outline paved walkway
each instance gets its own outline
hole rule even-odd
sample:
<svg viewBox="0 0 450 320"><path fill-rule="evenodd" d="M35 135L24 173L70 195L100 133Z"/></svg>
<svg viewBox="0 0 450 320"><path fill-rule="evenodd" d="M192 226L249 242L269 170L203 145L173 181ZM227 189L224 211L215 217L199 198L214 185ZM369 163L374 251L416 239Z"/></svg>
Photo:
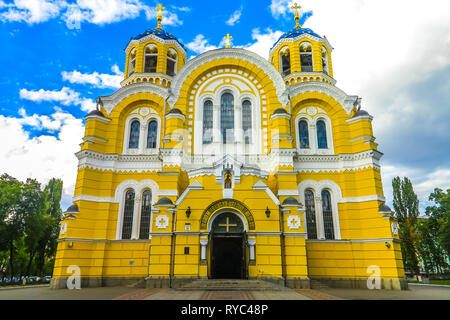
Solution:
<svg viewBox="0 0 450 320"><path fill-rule="evenodd" d="M430 285L410 285L408 291L369 290L324 288L319 290L303 289L276 291L267 290L263 291L185 291L170 289L143 289L122 287L87 288L79 290L66 290L68 289L55 290L48 287L41 287L6 289L0 290L0 300L345 300L343 299L358 300L450 300L450 288L442 287L437 287Z"/></svg>

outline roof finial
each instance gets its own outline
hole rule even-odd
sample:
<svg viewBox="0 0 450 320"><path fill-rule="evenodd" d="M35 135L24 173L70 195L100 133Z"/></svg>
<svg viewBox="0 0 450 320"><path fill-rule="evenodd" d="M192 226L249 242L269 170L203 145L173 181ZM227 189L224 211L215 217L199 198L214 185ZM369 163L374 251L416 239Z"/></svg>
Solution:
<svg viewBox="0 0 450 320"><path fill-rule="evenodd" d="M298 9L301 9L301 6L296 3L294 3L294 4L291 8L291 9L295 9L295 17L296 23L295 28L301 28L301 25L299 23L300 15L299 17Z"/></svg>
<svg viewBox="0 0 450 320"><path fill-rule="evenodd" d="M161 6L163 5L159 4L159 6L154 9L159 10L157 17L158 25L155 29L162 30L161 24L162 20L162 10L166 10L164 9L166 8Z"/></svg>
<svg viewBox="0 0 450 320"><path fill-rule="evenodd" d="M230 44L230 39L232 39L232 35L231 37L228 33L226 37L223 38L226 39L227 43L226 41L226 48L230 48L231 47Z"/></svg>

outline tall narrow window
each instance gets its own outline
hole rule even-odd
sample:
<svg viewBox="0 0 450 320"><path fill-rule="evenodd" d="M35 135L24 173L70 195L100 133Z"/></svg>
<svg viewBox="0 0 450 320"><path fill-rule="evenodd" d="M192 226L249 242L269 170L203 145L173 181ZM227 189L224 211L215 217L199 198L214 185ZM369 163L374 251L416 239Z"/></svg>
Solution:
<svg viewBox="0 0 450 320"><path fill-rule="evenodd" d="M324 121L323 120L319 120L317 123L317 130L318 148L321 149L327 149L328 147L327 143L327 139L326 126Z"/></svg>
<svg viewBox="0 0 450 320"><path fill-rule="evenodd" d="M299 122L299 130L300 148L303 149L308 149L309 147L309 136L308 125L307 121L303 120L302 120L300 121Z"/></svg>
<svg viewBox="0 0 450 320"><path fill-rule="evenodd" d="M286 47L281 53L280 57L281 61L282 76L286 76L290 74L291 72L290 53L289 49Z"/></svg>
<svg viewBox="0 0 450 320"><path fill-rule="evenodd" d="M135 72L136 58L136 51L137 50L133 49L130 55L129 62L129 70L128 74L129 76L133 74Z"/></svg>
<svg viewBox="0 0 450 320"><path fill-rule="evenodd" d="M301 68L302 73L303 72L313 72L312 50L311 44L307 43L302 43L300 47Z"/></svg>
<svg viewBox="0 0 450 320"><path fill-rule="evenodd" d="M328 60L327 51L324 46L323 48L322 46L322 60L323 72L328 75L329 74L328 65Z"/></svg>
<svg viewBox="0 0 450 320"><path fill-rule="evenodd" d="M229 93L224 93L221 98L221 124L222 140L224 144L230 143L234 143L234 99L233 95Z"/></svg>
<svg viewBox="0 0 450 320"><path fill-rule="evenodd" d="M242 105L242 126L244 134L244 140L245 144L251 144L252 136L252 116L251 103L249 100L245 100Z"/></svg>
<svg viewBox="0 0 450 320"><path fill-rule="evenodd" d="M203 144L208 144L212 143L212 138L213 118L213 105L212 101L208 100L209 101L205 101L203 108Z"/></svg>
<svg viewBox="0 0 450 320"><path fill-rule="evenodd" d="M306 190L305 193L305 201L306 217L307 231L308 239L317 239L317 234L316 221L315 210L314 193L310 190Z"/></svg>
<svg viewBox="0 0 450 320"><path fill-rule="evenodd" d="M156 148L157 146L157 131L158 125L156 120L151 120L148 126L147 146L147 148Z"/></svg>
<svg viewBox="0 0 450 320"><path fill-rule="evenodd" d="M176 51L172 49L170 49L168 50L167 59L167 75L172 76L174 76L176 72L176 69L177 55Z"/></svg>
<svg viewBox="0 0 450 320"><path fill-rule="evenodd" d="M135 194L134 190L128 190L126 193L125 198L125 202L123 218L122 231L122 239L131 239L132 228L133 222L134 204L135 200Z"/></svg>
<svg viewBox="0 0 450 320"><path fill-rule="evenodd" d="M157 62L158 50L156 46L157 45L150 45L146 47L145 52L145 57L144 72L147 73L156 73L157 71Z"/></svg>
<svg viewBox="0 0 450 320"><path fill-rule="evenodd" d="M151 210L151 202L152 194L150 190L147 190L143 192L142 197L141 216L140 223L140 228L139 239L149 239L150 226Z"/></svg>
<svg viewBox="0 0 450 320"><path fill-rule="evenodd" d="M324 225L325 237L327 239L333 239L335 238L334 233L334 228L332 211L331 202L331 195L329 191L327 190L323 190L321 194L322 199L323 221Z"/></svg>
<svg viewBox="0 0 450 320"><path fill-rule="evenodd" d="M136 120L131 123L130 131L129 146L130 149L135 149L139 147L139 139L140 129L140 125L139 121Z"/></svg>

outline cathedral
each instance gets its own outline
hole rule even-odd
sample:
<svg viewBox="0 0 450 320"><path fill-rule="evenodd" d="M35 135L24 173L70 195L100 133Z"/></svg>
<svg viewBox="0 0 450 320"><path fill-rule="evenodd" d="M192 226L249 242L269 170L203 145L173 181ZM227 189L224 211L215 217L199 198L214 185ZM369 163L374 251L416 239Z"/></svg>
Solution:
<svg viewBox="0 0 450 320"><path fill-rule="evenodd" d="M120 88L113 95L97 97L97 109L85 116L86 126L78 157L77 179L72 205L66 210L62 221L52 282L52 288L65 288L76 266L82 287L129 285L178 288L198 279L260 279L293 288L311 288L315 282L334 287L367 288L372 278L379 282L381 289L406 289L397 223L385 201L380 171L380 153L372 129L372 116L361 108L361 97L347 94L337 87L333 76L332 47L328 39L299 24L298 5L294 6L296 24L273 44L268 60L246 49L231 47L228 34L226 47L206 52L188 60L186 49L180 41L161 27L162 16L160 4L156 27L131 38L126 48L125 74Z"/></svg>

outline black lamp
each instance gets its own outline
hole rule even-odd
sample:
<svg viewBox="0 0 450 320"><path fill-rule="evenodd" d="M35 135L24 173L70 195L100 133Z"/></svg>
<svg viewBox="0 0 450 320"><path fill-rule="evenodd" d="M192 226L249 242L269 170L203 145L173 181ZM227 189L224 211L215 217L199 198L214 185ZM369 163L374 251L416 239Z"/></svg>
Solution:
<svg viewBox="0 0 450 320"><path fill-rule="evenodd" d="M191 210L190 206L189 206L186 211L186 215L188 219L189 218L191 214Z"/></svg>
<svg viewBox="0 0 450 320"><path fill-rule="evenodd" d="M265 213L268 219L270 216L270 214L271 212L267 206L267 211L266 209Z"/></svg>

